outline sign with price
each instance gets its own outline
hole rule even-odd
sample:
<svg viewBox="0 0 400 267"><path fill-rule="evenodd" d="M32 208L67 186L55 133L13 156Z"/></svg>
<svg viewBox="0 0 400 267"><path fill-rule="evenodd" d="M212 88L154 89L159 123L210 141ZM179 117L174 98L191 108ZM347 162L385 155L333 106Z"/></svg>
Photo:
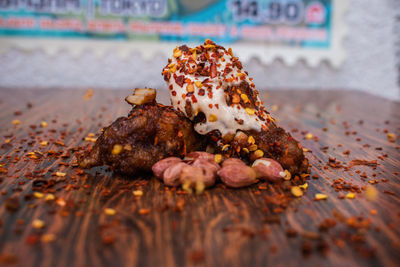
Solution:
<svg viewBox="0 0 400 267"><path fill-rule="evenodd" d="M341 46L341 40L346 30L342 18L345 7L346 0L205 0L201 1L179 0L0 0L0 48L6 49L11 46L19 46L25 48L41 47L49 51L57 51L60 47L76 53L87 47L102 54L108 49L115 49L119 53L125 55L135 49L146 55L161 51L169 54L171 47L179 43L199 43L209 38L218 43L231 46L244 58L255 56L267 63L279 57L289 64L293 64L300 58L305 58L310 65L316 65L322 60L328 60L335 66L339 66L343 61L345 56Z"/></svg>

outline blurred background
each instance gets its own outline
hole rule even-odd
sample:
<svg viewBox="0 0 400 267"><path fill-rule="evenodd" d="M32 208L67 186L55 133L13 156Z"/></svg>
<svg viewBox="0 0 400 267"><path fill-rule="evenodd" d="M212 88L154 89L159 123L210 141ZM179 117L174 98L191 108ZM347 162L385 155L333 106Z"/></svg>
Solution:
<svg viewBox="0 0 400 267"><path fill-rule="evenodd" d="M142 87L166 88L161 73L174 47L181 44L198 45L208 38L227 47L232 47L235 55L240 58L258 88L268 90L296 89L343 90L359 90L390 99L400 100L400 0L242 0L214 0L200 1L178 0L61 0L54 1L36 0L30 1L0 0L0 88L63 88L122 89Z"/></svg>

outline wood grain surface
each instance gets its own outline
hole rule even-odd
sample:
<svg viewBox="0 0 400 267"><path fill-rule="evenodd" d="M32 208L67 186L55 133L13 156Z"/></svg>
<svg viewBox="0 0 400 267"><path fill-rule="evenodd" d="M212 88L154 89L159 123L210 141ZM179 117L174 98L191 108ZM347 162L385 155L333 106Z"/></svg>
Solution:
<svg viewBox="0 0 400 267"><path fill-rule="evenodd" d="M83 172L72 166L75 151L94 144L84 140L91 132L98 136L101 128L129 111L129 107L122 99L132 91L94 91L92 96L85 90L21 90L1 89L0 94L0 155L0 215L0 265L25 266L276 266L400 266L400 149L399 145L400 125L400 104L358 92L332 91L280 91L262 95L268 111L309 150L306 154L313 166L304 195L298 198L291 196L290 185L275 186L261 182L251 187L233 190L218 185L200 195L187 194L176 188L168 188L150 175L138 177L116 177L104 167ZM357 165L349 168L351 160L376 161L376 166ZM327 200L314 200L316 193L327 194ZM167 97L163 92L157 97L166 104ZM133 191L143 191L143 196L134 196ZM48 123L47 127L41 127L42 120Z"/></svg>

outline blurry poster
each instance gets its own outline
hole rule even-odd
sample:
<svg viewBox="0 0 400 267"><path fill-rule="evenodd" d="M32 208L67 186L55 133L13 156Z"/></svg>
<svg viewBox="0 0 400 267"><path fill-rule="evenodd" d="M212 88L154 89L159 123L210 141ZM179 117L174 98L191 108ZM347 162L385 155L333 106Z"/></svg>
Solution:
<svg viewBox="0 0 400 267"><path fill-rule="evenodd" d="M342 18L345 7L345 0L176 0L0 0L0 48L19 46L25 48L41 47L47 50L63 48L76 52L88 47L100 50L117 48L122 53L137 50L146 54L161 52L170 53L170 48L178 43L199 43L209 38L218 43L236 48L241 53L241 57L257 56L267 63L279 57L289 64L295 63L300 57L315 65L325 58L335 66L339 66L345 57L341 47L341 40L346 31Z"/></svg>

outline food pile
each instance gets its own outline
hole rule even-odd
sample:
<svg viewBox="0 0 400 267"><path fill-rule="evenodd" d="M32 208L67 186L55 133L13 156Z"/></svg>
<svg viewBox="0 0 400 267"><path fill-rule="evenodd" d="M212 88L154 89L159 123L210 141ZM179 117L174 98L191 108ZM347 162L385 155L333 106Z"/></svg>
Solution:
<svg viewBox="0 0 400 267"><path fill-rule="evenodd" d="M153 170L155 175L163 180L166 185L173 186L183 185L187 189L194 187L197 191L215 184L218 178L228 186L233 187L247 186L256 182L257 178L276 181L282 178L290 179L292 175L300 175L308 172L309 166L308 161L299 142L283 129L276 126L274 120L265 109L253 82L237 57L234 57L231 49L227 50L207 39L204 44L191 49L185 45L175 48L172 57L162 72L169 89L172 106L166 106L155 102L156 91L152 89L136 89L133 95L127 97L126 101L134 107L127 117L120 118L105 129L93 148L80 162L80 166L86 168L103 165L109 165L113 171L129 175L134 175L140 172Z"/></svg>

